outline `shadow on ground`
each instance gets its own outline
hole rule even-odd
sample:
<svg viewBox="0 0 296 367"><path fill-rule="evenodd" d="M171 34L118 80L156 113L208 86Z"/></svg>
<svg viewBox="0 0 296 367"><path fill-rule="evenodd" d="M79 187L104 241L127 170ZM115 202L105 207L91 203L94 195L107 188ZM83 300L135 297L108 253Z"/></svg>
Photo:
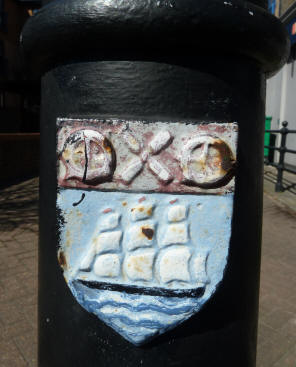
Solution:
<svg viewBox="0 0 296 367"><path fill-rule="evenodd" d="M12 231L18 227L23 227L28 228L33 225L38 223L38 190L39 182L38 178L34 178L23 183L5 188L0 191L0 231Z"/></svg>
<svg viewBox="0 0 296 367"><path fill-rule="evenodd" d="M292 194L296 195L296 175L292 175L291 173L288 177L284 176L282 182L284 190L289 192ZM277 174L276 170L271 170L269 166L267 170L266 168L264 171L264 179L275 185L276 185L277 179ZM292 177L293 178L295 179L293 181Z"/></svg>

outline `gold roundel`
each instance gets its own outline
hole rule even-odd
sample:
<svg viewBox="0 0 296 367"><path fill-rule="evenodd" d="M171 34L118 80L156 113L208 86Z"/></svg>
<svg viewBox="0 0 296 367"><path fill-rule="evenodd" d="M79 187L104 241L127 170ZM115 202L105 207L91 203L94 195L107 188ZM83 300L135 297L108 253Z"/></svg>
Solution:
<svg viewBox="0 0 296 367"><path fill-rule="evenodd" d="M89 182L106 181L112 176L115 168L115 153L111 143L104 135L94 130L88 129L83 130L79 130L72 133L66 140L62 154L62 158L67 168L67 179L77 179L81 181Z"/></svg>
<svg viewBox="0 0 296 367"><path fill-rule="evenodd" d="M202 187L217 187L227 184L233 175L235 159L232 150L226 142L217 137L209 135L203 135L201 136L193 137L184 145L181 156L181 164L185 181L191 184Z"/></svg>

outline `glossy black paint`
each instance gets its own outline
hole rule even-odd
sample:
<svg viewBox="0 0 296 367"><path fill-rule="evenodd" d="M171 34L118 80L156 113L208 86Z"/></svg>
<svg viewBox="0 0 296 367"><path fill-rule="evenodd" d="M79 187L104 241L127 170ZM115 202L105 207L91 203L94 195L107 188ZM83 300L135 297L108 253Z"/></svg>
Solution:
<svg viewBox="0 0 296 367"><path fill-rule="evenodd" d="M278 21L263 10L244 1L235 1L238 19L231 19L229 7L224 9L218 0L205 1L177 0L170 14L168 6L157 9L153 1L87 1L59 0L48 5L28 23L23 34L23 48L30 62L44 72L42 82L40 209L39 294L39 367L152 366L255 367L262 208L262 180L265 101L265 72L273 72L285 61L288 44L284 31ZM215 295L201 311L185 323L142 347L135 347L79 306L69 290L57 261L58 232L56 206L57 187L56 178L56 121L57 117L82 118L129 118L168 121L237 121L239 125L238 156L234 209L229 259L224 279ZM243 9L254 9L256 17L244 16Z"/></svg>
<svg viewBox="0 0 296 367"><path fill-rule="evenodd" d="M29 61L33 70L46 70L69 59L78 60L87 56L96 59L127 59L154 60L156 56L163 59L179 58L184 59L211 52L233 55L239 54L254 60L264 72L273 72L281 67L286 54L289 50L289 42L285 29L275 17L256 5L260 1L249 2L242 0L231 0L227 1L217 0L113 0L109 1L99 0L60 0L49 3L30 19L24 28L21 41L24 53Z"/></svg>

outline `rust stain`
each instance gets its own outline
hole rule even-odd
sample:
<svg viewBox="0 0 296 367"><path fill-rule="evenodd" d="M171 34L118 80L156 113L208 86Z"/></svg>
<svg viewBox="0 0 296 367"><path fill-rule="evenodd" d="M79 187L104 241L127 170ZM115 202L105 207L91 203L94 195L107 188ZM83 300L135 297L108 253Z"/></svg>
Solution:
<svg viewBox="0 0 296 367"><path fill-rule="evenodd" d="M179 228L178 226L171 225L170 228L171 226L171 231L182 234L183 232L184 234L184 230L183 228Z"/></svg>
<svg viewBox="0 0 296 367"><path fill-rule="evenodd" d="M65 159L69 159L71 155L71 151L70 153L69 149L65 149L63 153L63 155Z"/></svg>
<svg viewBox="0 0 296 367"><path fill-rule="evenodd" d="M152 207L151 207L147 209L147 215L151 216L152 214Z"/></svg>
<svg viewBox="0 0 296 367"><path fill-rule="evenodd" d="M154 230L148 227L141 227L142 233L150 240L152 239L154 234Z"/></svg>
<svg viewBox="0 0 296 367"><path fill-rule="evenodd" d="M217 138L214 145L217 150L219 153L219 157L215 163L216 166L219 166L222 172L220 173L226 173L233 168L235 160L233 156L232 152L229 146L224 142L218 139Z"/></svg>
<svg viewBox="0 0 296 367"><path fill-rule="evenodd" d="M71 243L71 235L69 230L66 230L66 244L65 242L66 247L70 247Z"/></svg>
<svg viewBox="0 0 296 367"><path fill-rule="evenodd" d="M58 259L59 265L63 268L67 268L67 263L65 255L63 251L61 249L58 253Z"/></svg>
<svg viewBox="0 0 296 367"><path fill-rule="evenodd" d="M127 204L127 202L125 201L121 203L123 204L121 205L126 206Z"/></svg>
<svg viewBox="0 0 296 367"><path fill-rule="evenodd" d="M215 176L213 179L226 176L224 180L205 188L197 186L184 180L184 174L188 176L188 167L181 168L179 164L179 159L175 153L176 147L173 145L162 151L158 152L157 160L169 171L174 179L169 182L162 182L160 178L156 183L152 182L154 191L171 193L182 192L190 193L203 192L210 189L214 193L219 195L226 191L233 191L233 183L228 184L235 172L234 171L236 167L235 155L232 151L231 145L226 142L234 142L235 134L238 129L236 125L223 123L224 124L202 124L194 126L189 125L192 133L201 133L213 136L212 144L209 145L210 150L205 160L201 159L190 162L191 169L199 171L206 176L205 179ZM77 137L84 128L104 135L98 146L94 146L94 140L90 147L89 168L98 168L91 163L97 163L92 159L92 155L101 153L102 147L109 156L114 154L113 137L108 138L110 133L121 134L124 130L125 125L124 122L115 125L103 124L101 120L94 121L88 120L78 121L73 124L69 125L69 121L65 120L61 126L59 132L59 152L61 152L59 159L65 165L65 169L60 171L58 180L60 187L73 187L99 189L101 184L103 188L123 188L129 190L138 185L131 183L127 184L122 181L116 176L111 176L103 183L98 181L88 182L80 182L81 177L75 176L69 178L69 167L76 166L75 168L82 171L85 166L85 144L78 141ZM155 134L153 126L146 130L138 129L138 125L132 121L129 127L130 139L130 145L140 145L139 150L143 150L145 146L149 145ZM67 147L65 150L63 135L68 138L74 136L71 149ZM120 151L118 163L122 164L127 162L127 155ZM174 136L185 144L187 142L187 138ZM135 137L141 135L142 144L140 144ZM138 198L139 203L145 200L145 196ZM140 154L140 151L135 151L134 154ZM75 138L74 134L76 131L78 135ZM144 170L143 174L148 174L146 171ZM189 139L192 135L188 134ZM169 126L169 122L165 125ZM179 131L177 126L176 131ZM218 136L221 135L221 140ZM68 159L71 159L70 164ZM149 175L152 174L149 170Z"/></svg>
<svg viewBox="0 0 296 367"><path fill-rule="evenodd" d="M131 268L131 267L138 272L141 273L143 272L143 270L142 266L149 263L148 259L144 256L140 256L133 259L128 263L128 267ZM152 268L152 266L149 267Z"/></svg>
<svg viewBox="0 0 296 367"><path fill-rule="evenodd" d="M109 154L110 153L112 152L112 148L110 143L108 139L106 137L103 141L103 146L106 150Z"/></svg>

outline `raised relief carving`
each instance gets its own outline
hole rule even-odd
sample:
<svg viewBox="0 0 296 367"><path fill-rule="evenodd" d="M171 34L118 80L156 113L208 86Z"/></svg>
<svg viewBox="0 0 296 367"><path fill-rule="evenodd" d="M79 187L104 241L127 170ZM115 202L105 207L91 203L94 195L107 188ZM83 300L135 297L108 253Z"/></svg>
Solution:
<svg viewBox="0 0 296 367"><path fill-rule="evenodd" d="M209 135L203 135L201 136L196 136L188 140L182 151L181 158L181 164L186 182L194 184L203 187L216 187L224 183L225 184L232 177L234 168L234 159L233 154L230 148L222 139Z"/></svg>
<svg viewBox="0 0 296 367"><path fill-rule="evenodd" d="M67 262L67 267L62 267L68 285L77 301L88 311L94 314L130 342L139 345L183 322L201 309L217 290L223 278L227 264L231 231L234 182L233 175L236 150L237 124L205 124L152 122L144 124L140 121L98 120L74 121L72 125L65 119L60 123L58 133L58 154L60 165L58 184L64 188L58 192L57 206L61 215L59 259L63 256Z"/></svg>
<svg viewBox="0 0 296 367"><path fill-rule="evenodd" d="M111 278L118 277L120 273L120 261L118 255L114 254L106 254L104 255L98 256L95 261L93 269L94 269L95 276L96 275L100 277L106 277Z"/></svg>
<svg viewBox="0 0 296 367"><path fill-rule="evenodd" d="M159 271L161 282L166 283L174 281L181 282L179 281L190 282L190 276L188 264L191 255L189 250L186 246L182 246L178 248L173 248L166 250L160 260L159 267Z"/></svg>
<svg viewBox="0 0 296 367"><path fill-rule="evenodd" d="M102 134L96 131L88 129L82 129L84 130L79 130L72 133L65 142L61 156L66 167L66 179L77 179L83 182L103 182L108 180L111 178L115 168L115 152L109 140Z"/></svg>
<svg viewBox="0 0 296 367"><path fill-rule="evenodd" d="M135 280L151 281L153 278L153 262L155 255L155 250L151 249L146 249L138 253L133 253L127 256L125 262L125 271L130 280Z"/></svg>
<svg viewBox="0 0 296 367"><path fill-rule="evenodd" d="M126 247L128 250L132 250L136 249L140 247L147 247L151 246L154 242L155 232L155 227L152 221L146 222L144 221L137 224L132 225L130 228L127 228L126 233L125 239Z"/></svg>
<svg viewBox="0 0 296 367"><path fill-rule="evenodd" d="M111 252L119 252L122 235L122 231L117 229L118 230L113 230L119 226L120 215L117 213L113 213L107 210L108 211L103 212L103 218L101 218L93 236L92 236L90 245L84 257L83 257L79 268L82 271L90 272L93 263L96 256L100 254ZM113 262L107 258L109 257L99 257L106 260L102 260L96 261L96 268L98 269L99 264L107 264ZM109 258L111 259L113 258L116 269L117 267L117 260L113 257Z"/></svg>
<svg viewBox="0 0 296 367"><path fill-rule="evenodd" d="M153 193L139 194L131 193L88 191L79 207L83 219L91 224L87 229L83 229L81 235L73 234L71 247L64 245L63 250L67 257L68 267L65 276L74 295L87 310L94 313L126 338L136 344L141 344L149 338L174 326L194 313L208 300L221 280L225 269L230 235L231 215L231 201L229 196L189 195L177 195ZM63 190L61 198L70 198L70 207L66 207L60 202L60 207L65 216L65 226L63 233L69 232L72 204L79 199L78 190ZM155 328L143 327L148 322L155 322ZM210 213L213 217L213 223L207 219ZM215 231L216 226L224 230ZM88 239L85 243L80 238ZM88 232L91 227L94 231Z"/></svg>
<svg viewBox="0 0 296 367"><path fill-rule="evenodd" d="M119 176L123 182L127 184L131 183L144 167L147 162L148 167L155 176L162 182L167 183L173 179L173 178L167 169L155 158L150 155L157 155L160 151L164 149L169 145L172 140L172 137L168 131L161 131L154 136L145 149L141 148L143 146L136 140L137 139L126 131L123 136L125 140L128 144L130 151L134 153L139 155L139 157L134 157L130 160L126 166L122 167L122 171Z"/></svg>
<svg viewBox="0 0 296 367"><path fill-rule="evenodd" d="M148 218L152 216L153 212L153 208L154 208L153 204L148 202L149 203L141 203L132 208L131 209L131 219L132 221L136 221Z"/></svg>
<svg viewBox="0 0 296 367"><path fill-rule="evenodd" d="M144 191L196 193L201 192L221 193L233 191L234 184L232 179L235 170L237 127L237 123L221 123L197 124L176 122L172 124L161 122L144 123L140 121L130 121L124 122L116 120L78 120L70 127L70 121L66 119L61 119L58 135L59 169L59 184L64 187L74 187L113 190Z"/></svg>
<svg viewBox="0 0 296 367"><path fill-rule="evenodd" d="M126 284L125 275L136 284L141 281L153 281L152 286L161 287L163 283L176 282L174 288L184 288L184 281L188 283L185 287L193 287L198 283L200 288L207 283L206 264L208 253L196 252L196 239L192 240L189 235L189 226L188 219L189 211L188 204L184 205L180 199L170 200L164 213L163 209L159 212L157 203L144 197L139 199L136 205L125 201L114 208L107 208L100 214L96 228L90 239L86 253L79 266L79 270L83 272L94 272L97 281L102 281L101 277L112 279L116 277L121 284ZM120 228L122 220L126 224L124 230ZM119 214L122 207L126 208L123 213ZM110 265L110 277L106 270ZM121 265L124 269L121 276ZM156 231L160 227L159 235ZM192 257L192 250L195 255Z"/></svg>

